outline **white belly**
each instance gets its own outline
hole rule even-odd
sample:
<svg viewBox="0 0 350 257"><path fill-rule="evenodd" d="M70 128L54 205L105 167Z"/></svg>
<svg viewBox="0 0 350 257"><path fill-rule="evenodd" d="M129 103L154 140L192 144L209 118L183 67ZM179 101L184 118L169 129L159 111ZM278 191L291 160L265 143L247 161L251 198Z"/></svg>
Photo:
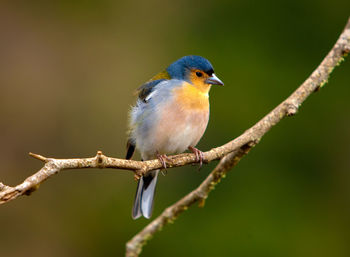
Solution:
<svg viewBox="0 0 350 257"><path fill-rule="evenodd" d="M209 110L182 110L176 106L168 104L170 105L164 107L158 117L154 119L154 123L149 128L149 133L139 133L139 136L136 140L137 147L141 153L143 160L155 158L157 154L175 154L185 152L189 146L195 146L199 141L205 132L209 118Z"/></svg>
<svg viewBox="0 0 350 257"><path fill-rule="evenodd" d="M177 122L173 124L174 128L172 130L173 134L169 135L169 139L167 144L162 145L161 151L167 154L172 154L185 152L189 146L195 146L199 141L203 135L207 126L208 121L209 117L209 114L201 112L193 112L186 115L181 123Z"/></svg>

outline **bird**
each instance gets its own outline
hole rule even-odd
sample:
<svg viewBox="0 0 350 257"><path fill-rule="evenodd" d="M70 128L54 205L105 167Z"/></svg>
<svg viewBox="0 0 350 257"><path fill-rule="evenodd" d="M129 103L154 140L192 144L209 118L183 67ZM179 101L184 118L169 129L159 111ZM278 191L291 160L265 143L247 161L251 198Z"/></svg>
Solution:
<svg viewBox="0 0 350 257"><path fill-rule="evenodd" d="M209 92L212 85L223 85L224 83L216 76L212 65L208 60L203 57L195 55L189 55L181 58L172 63L164 70L139 87L136 91L138 98L136 104L132 106L129 115L129 125L127 145L126 159L131 159L135 150L140 152L142 161L154 159L158 158L166 170L166 163L172 160L166 155L182 153L187 150L193 152L196 156L196 161L202 165L203 157L203 153L195 147L205 132L209 119ZM149 219L152 214L155 191L159 170L154 170L141 177L138 182L137 188L132 211L132 218L136 219L142 216Z"/></svg>

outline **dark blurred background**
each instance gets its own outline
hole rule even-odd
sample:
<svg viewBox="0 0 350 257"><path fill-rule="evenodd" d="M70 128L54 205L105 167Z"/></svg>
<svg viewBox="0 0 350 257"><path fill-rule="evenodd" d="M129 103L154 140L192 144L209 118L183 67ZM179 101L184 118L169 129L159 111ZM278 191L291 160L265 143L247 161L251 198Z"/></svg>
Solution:
<svg viewBox="0 0 350 257"><path fill-rule="evenodd" d="M100 149L107 155L123 158L125 154L127 113L135 99L133 92L141 84L181 56L195 54L208 58L213 64L217 74L225 83L225 87L214 87L211 92L211 120L199 148L206 151L238 136L261 118L299 86L317 66L335 43L349 16L350 4L349 0L319 1L171 1L68 1L2 1L0 8L0 143L0 181L13 186L42 167L42 163L29 157L29 151L56 158L91 157ZM350 257L350 101L350 64L348 60L335 70L326 86L303 104L298 115L284 120L263 138L260 144L231 172L208 198L205 208L193 207L160 233L144 248L143 256L174 256L311 257ZM31 197L23 197L0 207L0 257L35 256L72 257L123 256L126 242L150 221L143 219L132 221L130 213L136 186L131 172L115 170L89 170L65 171L47 181ZM199 184L216 164L212 162L199 172L192 166L169 170L165 177L160 176L153 217Z"/></svg>

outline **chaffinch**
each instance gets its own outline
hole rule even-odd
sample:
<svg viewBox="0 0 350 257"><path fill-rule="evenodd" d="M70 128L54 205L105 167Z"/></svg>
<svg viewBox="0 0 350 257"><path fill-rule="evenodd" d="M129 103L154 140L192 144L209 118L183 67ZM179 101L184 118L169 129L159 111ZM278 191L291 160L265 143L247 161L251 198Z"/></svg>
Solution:
<svg viewBox="0 0 350 257"><path fill-rule="evenodd" d="M223 85L223 83L214 73L213 67L207 59L199 56L192 55L180 58L140 87L137 89L138 97L137 104L131 108L130 115L130 126L126 158L130 160L136 148L141 154L142 160L148 160L158 158L166 169L167 154L174 154L181 153L188 149L196 154L197 161L201 163L203 158L202 152L195 148L205 131L209 120L209 91L212 85ZM153 205L153 201L159 170L148 172L146 176L141 177L138 183L137 189L132 212L133 219L139 218L142 214L145 218L150 218L152 213Z"/></svg>

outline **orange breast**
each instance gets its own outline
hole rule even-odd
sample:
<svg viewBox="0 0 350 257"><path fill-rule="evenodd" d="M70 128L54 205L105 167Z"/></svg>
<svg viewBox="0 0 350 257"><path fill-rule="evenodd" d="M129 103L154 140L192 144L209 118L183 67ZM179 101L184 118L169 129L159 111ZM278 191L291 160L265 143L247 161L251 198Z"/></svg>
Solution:
<svg viewBox="0 0 350 257"><path fill-rule="evenodd" d="M201 90L194 86L190 84L185 82L185 85L179 88L174 88L174 94L176 98L175 102L183 109L192 110L196 110L209 111L209 98L208 91L206 92Z"/></svg>

